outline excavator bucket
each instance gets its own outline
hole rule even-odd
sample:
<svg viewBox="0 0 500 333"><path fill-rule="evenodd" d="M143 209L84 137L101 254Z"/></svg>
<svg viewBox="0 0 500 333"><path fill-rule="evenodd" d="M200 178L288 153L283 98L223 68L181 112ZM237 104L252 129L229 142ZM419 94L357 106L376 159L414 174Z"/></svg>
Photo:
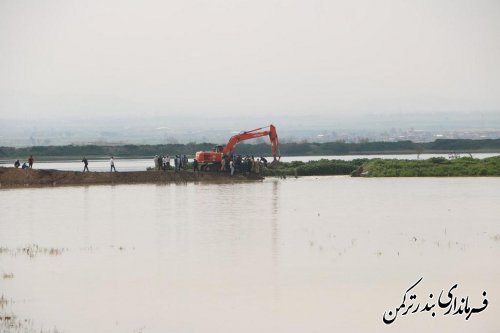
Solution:
<svg viewBox="0 0 500 333"><path fill-rule="evenodd" d="M279 166L280 164L280 163L279 159L274 159L272 162L268 163L268 168L275 168Z"/></svg>

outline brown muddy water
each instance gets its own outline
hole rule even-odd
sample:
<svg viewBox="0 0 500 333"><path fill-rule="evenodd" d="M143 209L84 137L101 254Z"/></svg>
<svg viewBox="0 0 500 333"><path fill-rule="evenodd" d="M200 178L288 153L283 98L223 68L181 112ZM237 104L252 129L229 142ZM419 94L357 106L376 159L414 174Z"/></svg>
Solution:
<svg viewBox="0 0 500 333"><path fill-rule="evenodd" d="M132 185L0 190L0 332L354 332L419 332L423 331L496 332L500 331L500 264L500 178L429 178L363 179L344 177L305 177L285 180L268 179L262 182L232 184ZM487 298L487 308L466 318L466 314L443 314L448 310L436 304L441 291L446 295L455 284L459 284L452 292L459 303L467 297L468 306L479 311ZM421 282L408 293L405 307L421 305L417 313L399 314L390 325L383 322L383 315L401 305L405 291L421 278ZM433 304L437 305L430 311L419 311ZM413 294L418 299L408 301Z"/></svg>

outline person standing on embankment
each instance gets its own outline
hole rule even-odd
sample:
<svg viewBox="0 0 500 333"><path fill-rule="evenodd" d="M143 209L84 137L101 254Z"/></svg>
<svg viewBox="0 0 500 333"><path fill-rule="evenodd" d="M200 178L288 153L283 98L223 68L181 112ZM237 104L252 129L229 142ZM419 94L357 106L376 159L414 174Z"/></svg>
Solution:
<svg viewBox="0 0 500 333"><path fill-rule="evenodd" d="M166 158L166 170L170 170L170 159L171 159L169 155L167 155Z"/></svg>
<svg viewBox="0 0 500 333"><path fill-rule="evenodd" d="M198 165L199 165L197 160L196 157L193 161L193 172L199 172L199 169Z"/></svg>
<svg viewBox="0 0 500 333"><path fill-rule="evenodd" d="M88 165L88 161L85 156L84 158L83 156L82 162L84 163L84 167L83 171L84 173L86 169L88 173L89 172Z"/></svg>
<svg viewBox="0 0 500 333"><path fill-rule="evenodd" d="M32 155L30 155L30 157L28 159L28 164L30 169L32 169L33 163L34 163L34 159Z"/></svg>
<svg viewBox="0 0 500 333"><path fill-rule="evenodd" d="M231 159L229 164L230 168L230 173L232 177L234 175L235 167L233 159Z"/></svg>
<svg viewBox="0 0 500 333"><path fill-rule="evenodd" d="M114 170L116 173L115 163L114 165L114 160L113 156L111 156L110 163L110 172L112 172Z"/></svg>

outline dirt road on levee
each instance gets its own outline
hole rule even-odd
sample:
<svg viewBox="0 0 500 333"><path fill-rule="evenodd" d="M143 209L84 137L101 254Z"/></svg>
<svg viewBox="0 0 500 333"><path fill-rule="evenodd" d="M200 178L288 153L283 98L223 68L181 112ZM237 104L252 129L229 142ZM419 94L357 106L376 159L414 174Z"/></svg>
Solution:
<svg viewBox="0 0 500 333"><path fill-rule="evenodd" d="M252 181L264 179L262 177L254 174L246 175L238 174L231 177L228 173L206 172L195 172L183 170L178 172L170 171L165 172L161 171L114 172L86 172L51 170L23 169L9 168L0 167L0 188L38 187L92 185L144 184L147 183L160 184L194 182L204 182L221 183L237 181Z"/></svg>

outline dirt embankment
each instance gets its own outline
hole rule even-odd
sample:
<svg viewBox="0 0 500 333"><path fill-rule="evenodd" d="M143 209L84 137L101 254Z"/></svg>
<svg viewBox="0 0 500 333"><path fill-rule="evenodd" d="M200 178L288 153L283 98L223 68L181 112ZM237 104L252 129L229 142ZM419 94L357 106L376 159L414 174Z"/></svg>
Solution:
<svg viewBox="0 0 500 333"><path fill-rule="evenodd" d="M151 183L160 184L164 183L193 182L219 182L238 181L259 180L263 178L256 175L237 175L231 176L226 173L221 173L182 171L178 172L168 171L167 172L157 171L119 172L84 172L51 170L21 169L0 167L0 188L31 187L58 186L70 185L119 184L130 184Z"/></svg>

